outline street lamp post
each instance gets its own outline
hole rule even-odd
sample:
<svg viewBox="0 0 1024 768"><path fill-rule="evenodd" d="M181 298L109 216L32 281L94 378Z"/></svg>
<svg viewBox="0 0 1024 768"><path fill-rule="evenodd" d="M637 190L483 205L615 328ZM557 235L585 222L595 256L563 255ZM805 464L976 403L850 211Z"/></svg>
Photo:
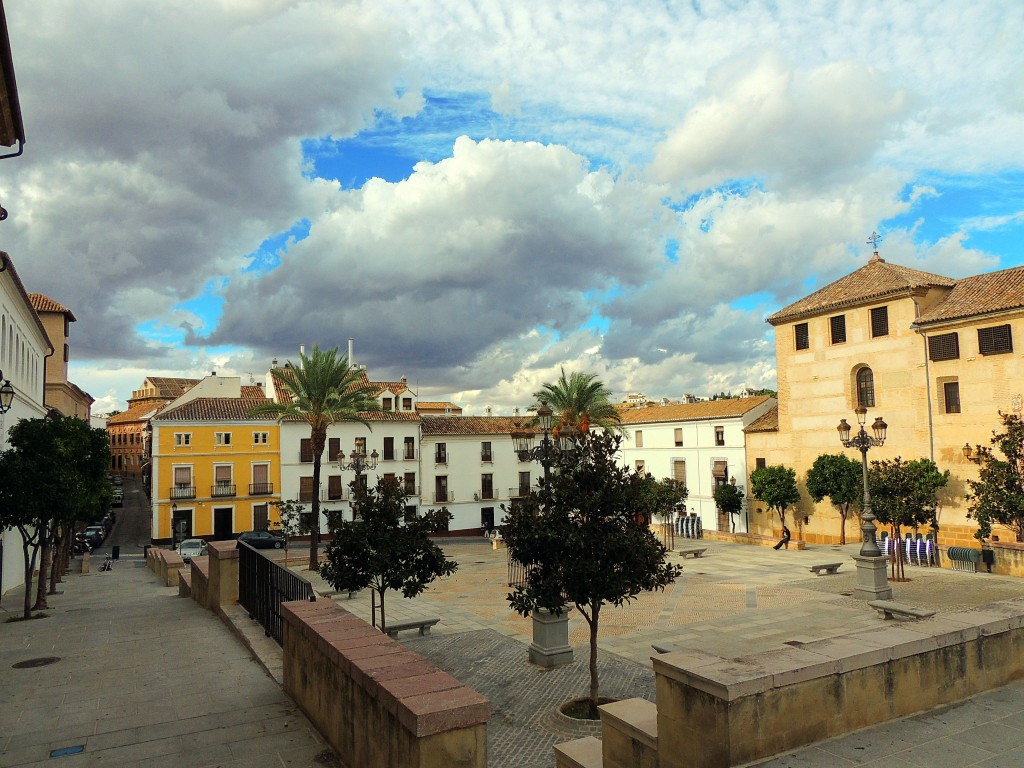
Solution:
<svg viewBox="0 0 1024 768"><path fill-rule="evenodd" d="M346 461L345 453L340 453L337 464L341 471L354 471L356 476L356 489L360 487L361 479L366 472L375 470L379 459L379 455L375 448L368 456L365 451L365 445L356 445ZM355 519L355 511L354 502L350 502L353 506L353 519Z"/></svg>
<svg viewBox="0 0 1024 768"><path fill-rule="evenodd" d="M873 435L869 435L865 428L867 411L863 405L854 410L860 430L851 436L852 429L844 417L837 428L842 446L857 448L862 454L863 499L861 516L862 544L859 555L853 556L857 563L858 581L855 596L865 599L891 599L892 591L886 576L886 561L877 544L875 523L876 518L872 511L869 489L867 455L869 448L882 446L886 438L887 425L881 417L876 418L871 427Z"/></svg>
<svg viewBox="0 0 1024 768"><path fill-rule="evenodd" d="M10 381L4 378L2 371L0 371L0 379L3 383L0 387L0 414L5 414L11 409L15 391Z"/></svg>
<svg viewBox="0 0 1024 768"><path fill-rule="evenodd" d="M551 430L553 411L545 404L541 404L537 409L538 422L543 436L539 445L533 446L534 432L529 429L514 430L511 434L513 448L521 462L536 461L543 465L545 482L550 479L550 468L559 454L571 448L578 431L574 426L564 425L559 428L559 435L557 439L552 439Z"/></svg>

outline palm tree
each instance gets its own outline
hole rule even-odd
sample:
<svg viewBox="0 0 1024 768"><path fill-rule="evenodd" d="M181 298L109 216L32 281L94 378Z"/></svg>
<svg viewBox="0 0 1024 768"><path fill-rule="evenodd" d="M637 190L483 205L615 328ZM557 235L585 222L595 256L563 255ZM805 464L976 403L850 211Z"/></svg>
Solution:
<svg viewBox="0 0 1024 768"><path fill-rule="evenodd" d="M598 426L613 432L618 431L621 422L618 412L610 401L611 392L597 378L597 374L572 371L567 377L563 366L559 380L553 383L546 383L533 395L539 402L548 406L554 411L557 428L568 424L584 431L593 426Z"/></svg>
<svg viewBox="0 0 1024 768"><path fill-rule="evenodd" d="M262 403L250 409L249 415L272 414L279 422L288 419L303 419L310 425L310 442L313 459L313 482L312 515L309 564L310 570L316 570L318 563L321 461L329 425L341 422L358 422L372 429L362 414L380 409L369 392L370 387L360 372L350 366L347 356L339 356L338 348L322 350L315 344L310 356L300 352L300 362L297 366L288 361L285 372L275 372L275 377L284 390L290 395L289 402Z"/></svg>

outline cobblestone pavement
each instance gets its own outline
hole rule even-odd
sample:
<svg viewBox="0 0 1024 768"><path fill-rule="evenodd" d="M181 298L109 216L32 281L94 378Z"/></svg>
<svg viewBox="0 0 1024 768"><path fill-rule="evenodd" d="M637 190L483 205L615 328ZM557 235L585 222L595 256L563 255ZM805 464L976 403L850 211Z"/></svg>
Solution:
<svg viewBox="0 0 1024 768"><path fill-rule="evenodd" d="M684 566L683 576L663 592L645 594L621 608L603 607L599 637L601 693L608 696L654 698L651 643L703 650L729 659L782 647L787 642L808 642L881 625L881 618L862 601L851 597L857 580L852 556L860 545L818 546L777 552L769 548L701 541L708 552L698 559L669 556ZM442 540L447 555L459 561L458 573L434 583L424 594L408 600L392 594L387 597L387 616L391 622L430 616L442 619L428 638L404 634L401 641L492 700L495 710L488 727L489 764L506 768L553 765L552 745L588 734L587 726L572 725L554 714L556 704L587 694L588 627L577 611L570 614L570 640L575 652L574 663L558 670L542 670L527 663L527 646L531 639L531 622L511 612L505 598L508 592L506 550L494 550L483 540ZM1017 578L906 566L907 581L893 584L894 600L944 611L978 606L1024 594L1024 584ZM859 750L849 746L849 755L809 751L770 763L771 767L849 765ZM342 606L369 621L372 617L369 590L352 597L333 596ZM808 571L811 564L843 561L839 574L815 576ZM332 589L315 573L311 580L322 595Z"/></svg>

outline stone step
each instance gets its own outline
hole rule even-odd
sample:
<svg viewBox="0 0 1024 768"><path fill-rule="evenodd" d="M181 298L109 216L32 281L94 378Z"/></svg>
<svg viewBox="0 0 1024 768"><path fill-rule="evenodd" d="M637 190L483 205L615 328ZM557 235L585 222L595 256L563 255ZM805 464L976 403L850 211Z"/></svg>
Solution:
<svg viewBox="0 0 1024 768"><path fill-rule="evenodd" d="M560 744L554 746L556 768L602 768L603 764L602 753L602 742L594 737L587 737L580 739Z"/></svg>
<svg viewBox="0 0 1024 768"><path fill-rule="evenodd" d="M645 699L633 698L603 705L599 708L602 726L603 768L658 768L658 735L657 726L658 714L656 704Z"/></svg>

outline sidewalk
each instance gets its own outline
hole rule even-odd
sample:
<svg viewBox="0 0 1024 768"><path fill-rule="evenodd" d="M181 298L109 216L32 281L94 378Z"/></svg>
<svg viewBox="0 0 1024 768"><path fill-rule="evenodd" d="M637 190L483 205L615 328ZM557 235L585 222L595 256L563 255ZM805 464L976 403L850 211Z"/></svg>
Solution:
<svg viewBox="0 0 1024 768"><path fill-rule="evenodd" d="M67 575L62 594L50 597L46 618L0 625L0 767L17 766L137 766L150 768L215 765L229 768L336 765L333 755L300 711L216 616L160 584L137 555L118 560L113 571ZM20 608L22 589L4 594L0 622ZM13 670L13 664L47 657L59 660L43 666ZM51 751L80 749L79 753L51 759Z"/></svg>

